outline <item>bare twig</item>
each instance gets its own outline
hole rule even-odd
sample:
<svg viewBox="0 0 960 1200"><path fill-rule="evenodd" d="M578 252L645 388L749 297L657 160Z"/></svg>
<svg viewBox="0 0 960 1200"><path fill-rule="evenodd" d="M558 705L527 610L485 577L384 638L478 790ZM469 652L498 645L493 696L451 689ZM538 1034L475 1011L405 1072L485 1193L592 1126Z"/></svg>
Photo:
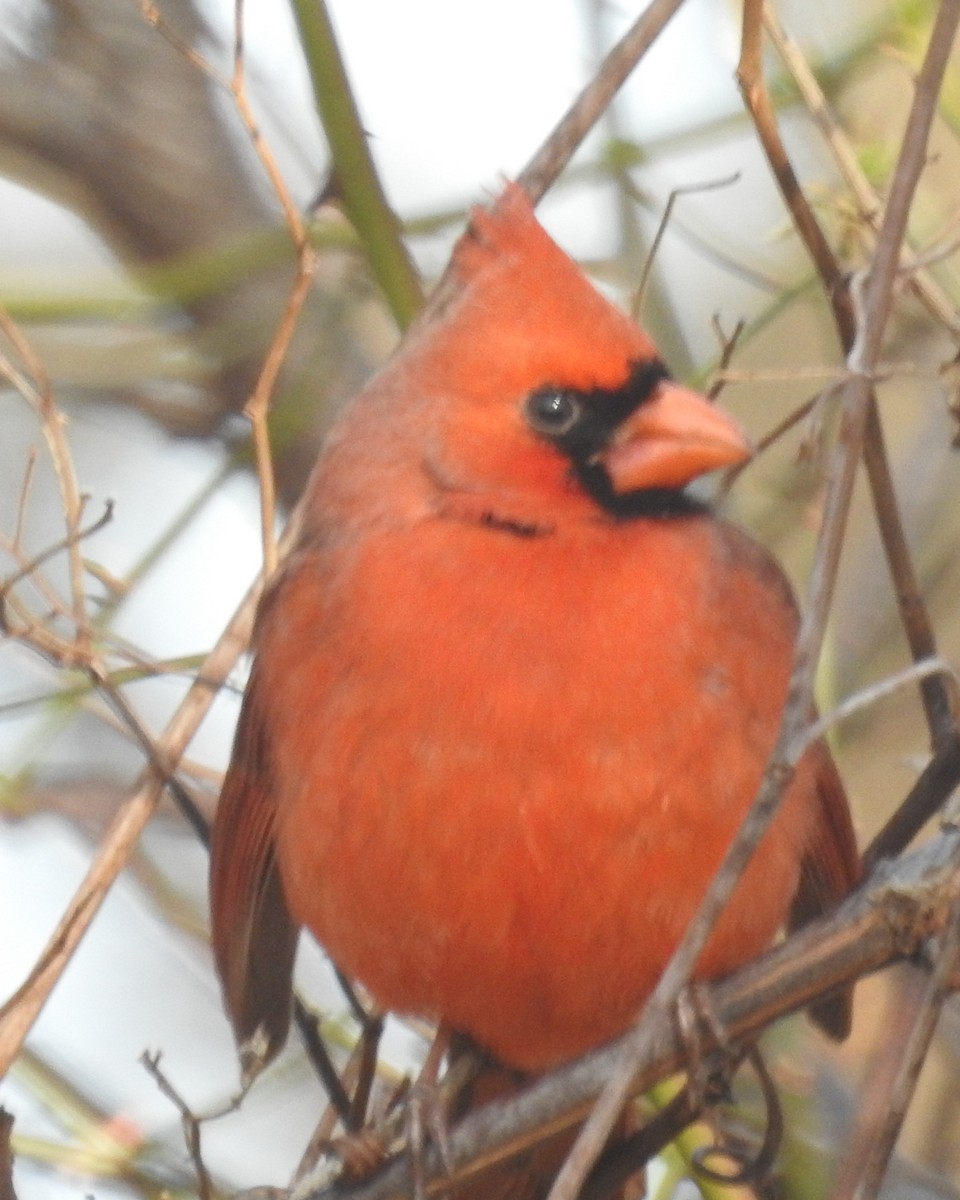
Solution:
<svg viewBox="0 0 960 1200"><path fill-rule="evenodd" d="M866 307L867 272L858 275L849 291L842 286L842 273L788 160L762 73L762 20L772 27L785 54L791 49L786 35L762 0L748 0L744 13L744 44L737 76L760 139L798 231L811 256L832 307L850 371L863 373L858 338L863 325L854 302ZM916 661L936 654L932 629L918 587L900 517L875 400L871 399L867 422L864 457L885 552L897 592L901 618ZM943 65L933 61L930 68L934 82L932 96L928 78L925 97L920 101L919 86L902 146L906 151L909 138L922 137L921 145L901 156L885 215L877 233L878 249L869 273L884 298L884 308L871 323L875 345L871 346L869 379L857 386L868 392L878 377L880 345L892 297L893 282L899 267L909 205L904 205L905 198L911 196L922 168ZM934 746L953 735L955 729L956 689L943 677L930 677L920 685ZM832 132L833 126L825 121L826 107L794 50L787 58L824 127ZM947 39L939 47L945 59L953 39L944 26L938 26L938 33ZM839 139L831 137L834 148Z"/></svg>
<svg viewBox="0 0 960 1200"><path fill-rule="evenodd" d="M939 809L960 783L960 734L956 733L938 748L901 804L864 853L862 861L865 871L870 871L879 862L899 853L909 844L924 825Z"/></svg>
<svg viewBox="0 0 960 1200"><path fill-rule="evenodd" d="M25 378L4 355L0 359L0 372L4 373L38 414L58 482L66 526L66 547L68 555L71 602L75 641L80 652L89 645L89 625L86 608L83 561L80 553L78 533L83 513L83 503L66 434L66 420L55 404L51 382L40 358L34 351L28 340L4 308L0 305L0 327L25 365L31 379Z"/></svg>
<svg viewBox="0 0 960 1200"><path fill-rule="evenodd" d="M554 183L590 130L609 105L613 97L681 5L684 0L654 0L607 55L594 77L579 95L545 142L518 176L518 181L535 204Z"/></svg>
<svg viewBox="0 0 960 1200"><path fill-rule="evenodd" d="M762 49L764 0L745 0L743 16L741 55L737 70L737 77L743 97L770 165L798 231L812 259L832 304L845 305L843 278L830 247L803 192L780 136L773 105L763 75Z"/></svg>
<svg viewBox="0 0 960 1200"><path fill-rule="evenodd" d="M733 185L739 178L739 171L722 178L675 188L670 193L648 253L641 276L630 305L630 313L637 321L641 318L647 285L659 246L668 227L674 206L679 198L686 195L721 189Z"/></svg>
<svg viewBox="0 0 960 1200"><path fill-rule="evenodd" d="M766 31L797 86L809 113L819 129L847 186L854 198L865 226L874 235L878 228L882 202L864 172L853 148L844 134L807 62L770 4L764 4L763 17ZM902 271L909 277L911 286L933 317L955 333L960 333L960 313L937 282L921 268L931 264L928 256L916 256L908 247L904 247L901 257Z"/></svg>
<svg viewBox="0 0 960 1200"><path fill-rule="evenodd" d="M15 552L21 553L24 527L37 460L37 453L35 448L31 447L28 452L27 461L24 472L24 477L18 501L17 512L12 540L12 547Z"/></svg>
<svg viewBox="0 0 960 1200"><path fill-rule="evenodd" d="M203 1160L201 1142L201 1130L202 1118L197 1117L160 1068L161 1054L144 1052L141 1056L140 1062L154 1080L162 1094L170 1101L179 1112L186 1146L197 1177L198 1193L199 1200L210 1200L213 1195L213 1184L208 1170Z"/></svg>
<svg viewBox="0 0 960 1200"><path fill-rule="evenodd" d="M140 11L146 22L158 31L183 57L214 82L226 88L230 85L225 80L211 65L188 41L181 37L177 31L165 18L153 0L137 0Z"/></svg>
<svg viewBox="0 0 960 1200"><path fill-rule="evenodd" d="M5 611L7 599L11 591L22 581L35 575L40 566L64 550L71 551L79 544L109 524L113 517L114 503L109 500L105 502L103 513L86 527L74 529L63 538L30 559L17 572L0 582L0 630L8 635L20 636L20 631L11 628L6 618ZM73 665L83 660L82 651L72 643L70 650L65 650L61 665Z"/></svg>
<svg viewBox="0 0 960 1200"><path fill-rule="evenodd" d="M855 1194L856 1200L872 1200L878 1195L910 1104L944 1004L955 989L955 975L960 959L960 902L954 898L949 922L937 939L933 951L933 969L925 987L913 1025L902 1047L899 1068L895 1076L863 1170Z"/></svg>
<svg viewBox="0 0 960 1200"><path fill-rule="evenodd" d="M818 718L809 725L804 734L804 745L808 746L822 739L833 726L910 684L937 674L943 675L956 680L957 673L954 667L943 658L932 657L915 662L903 669L886 676L877 682L864 687L847 697L830 712Z"/></svg>
<svg viewBox="0 0 960 1200"><path fill-rule="evenodd" d="M269 144L263 135L250 102L246 84L243 0L234 0L234 62L231 77L226 79L192 47L183 40L148 0L138 0L145 18L192 64L229 93L281 208L297 258L297 271L275 333L244 411L251 423L255 460L260 491L261 533L265 575L269 579L278 564L276 533L276 490L268 424L269 408L276 384L319 264L318 254L310 242L303 218L292 197Z"/></svg>
<svg viewBox="0 0 960 1200"><path fill-rule="evenodd" d="M154 812L165 782L152 767L146 772L134 794L117 813L85 877L29 977L0 1010L0 1077L4 1076L45 1003ZM201 681L195 682L177 710L155 748L157 756L173 770L213 702L219 686L232 669L248 643L260 587L259 582L250 590L202 666Z"/></svg>
<svg viewBox="0 0 960 1200"><path fill-rule="evenodd" d="M320 1079L329 1099L331 1107L348 1132L354 1132L360 1127L353 1121L351 1100L332 1062L321 1033L319 1021L313 1012L300 1000L299 996L294 996L294 1018L309 1060Z"/></svg>
<svg viewBox="0 0 960 1200"><path fill-rule="evenodd" d="M268 142L263 136L249 100L246 85L243 27L243 0L235 0L235 21L234 69L229 87L234 103L281 207L297 256L297 272L277 328L244 411L251 423L257 474L260 487L261 533L265 577L269 578L276 569L278 562L276 535L276 490L268 423L269 408L276 384L319 264L317 252L310 243L302 217L291 195Z"/></svg>
<svg viewBox="0 0 960 1200"><path fill-rule="evenodd" d="M870 390L870 373L880 355L883 333L889 314L912 197L926 162L927 144L942 82L960 18L960 0L941 0L916 87L885 212L878 232L876 253L863 280L862 290L850 289L855 298L862 299L862 316L847 357L848 367L863 376L856 388L866 397ZM932 628L921 600L902 530L874 401L869 419L869 451L866 462L887 556L901 602L901 613L914 656L925 657L935 652ZM922 693L935 746L949 740L956 732L956 689L948 687L941 677L930 677Z"/></svg>
<svg viewBox="0 0 960 1200"><path fill-rule="evenodd" d="M900 617L914 661L919 661L936 656L937 650L932 626L919 586L901 521L878 411L875 402L870 408L864 454L864 460L871 488L879 530L896 590ZM956 736L958 696L956 681L952 677L937 676L921 679L920 690L933 746L936 750Z"/></svg>
<svg viewBox="0 0 960 1200"><path fill-rule="evenodd" d="M244 411L252 426L258 482L260 490L261 532L265 575L268 579L276 569L278 562L276 531L276 489L267 419L274 388L311 287L318 264L317 255L307 242L301 247L297 275L252 394L245 406Z"/></svg>
<svg viewBox="0 0 960 1200"><path fill-rule="evenodd" d="M721 348L721 353L713 381L708 392L708 396L711 401L718 399L725 385L723 374L728 370L737 346L746 328L746 321L742 318L738 320L731 334L727 335L722 328L718 314L714 314L711 322Z"/></svg>
<svg viewBox="0 0 960 1200"><path fill-rule="evenodd" d="M879 357L883 335L892 302L893 286L899 269L901 250L913 195L927 160L927 145L945 70L949 62L960 16L960 0L941 0L928 44L926 56L916 81L915 92L901 144L901 151L893 177L886 208L878 231L876 252L866 273L863 291L863 320L858 323L858 334L848 354L848 367L867 376Z"/></svg>
<svg viewBox="0 0 960 1200"><path fill-rule="evenodd" d="M11 1139L13 1124L13 1116L4 1109L0 1107L0 1200L16 1200L16 1195L13 1183L13 1165L14 1161L11 1146Z"/></svg>

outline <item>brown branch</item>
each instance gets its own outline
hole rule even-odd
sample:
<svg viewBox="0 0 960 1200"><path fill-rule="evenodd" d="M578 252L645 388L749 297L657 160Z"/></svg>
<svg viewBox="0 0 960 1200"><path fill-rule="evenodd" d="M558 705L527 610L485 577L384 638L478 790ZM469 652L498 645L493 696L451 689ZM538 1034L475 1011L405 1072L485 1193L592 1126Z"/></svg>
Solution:
<svg viewBox="0 0 960 1200"><path fill-rule="evenodd" d="M229 89L236 108L280 204L297 257L297 271L274 335L244 411L251 423L261 503L261 531L265 577L269 580L279 563L276 536L276 490L268 423L271 401L319 265L319 256L310 243L304 222L283 177L269 144L263 136L247 96L243 30L243 0L236 0L234 70Z"/></svg>
<svg viewBox="0 0 960 1200"><path fill-rule="evenodd" d="M874 1127L872 1139L864 1167L858 1174L856 1200L871 1200L878 1195L916 1088L944 1003L955 992L957 967L960 962L960 901L955 897L948 923L937 939L931 954L933 969L925 985L913 1023L900 1052L899 1068L893 1077L880 1120ZM842 1200L838 1194L833 1200Z"/></svg>
<svg viewBox="0 0 960 1200"><path fill-rule="evenodd" d="M627 32L606 56L590 83L583 89L565 115L519 175L517 181L535 204L547 192L567 165L583 140L608 107L617 92L682 4L684 0L653 0Z"/></svg>
<svg viewBox="0 0 960 1200"><path fill-rule="evenodd" d="M798 232L812 259L832 304L841 312L848 303L845 297L844 279L831 249L804 194L780 136L774 107L763 76L763 22L764 0L744 0L741 55L736 74L740 90L766 156Z"/></svg>
<svg viewBox="0 0 960 1200"><path fill-rule="evenodd" d="M926 823L940 808L960 782L960 733L954 732L953 736L941 745L927 764L904 800L864 853L863 862L865 870L869 870L881 860L895 856L907 846Z"/></svg>
<svg viewBox="0 0 960 1200"><path fill-rule="evenodd" d="M868 235L876 234L882 203L862 168L853 148L842 131L819 84L801 52L782 24L771 6L766 3L763 14L766 31L794 81L812 119L821 133L847 187L853 196ZM934 278L923 270L930 263L927 255L917 256L906 246L900 258L911 288L933 317L954 333L960 333L960 316L956 307Z"/></svg>
<svg viewBox="0 0 960 1200"><path fill-rule="evenodd" d="M199 1200L210 1200L213 1195L213 1183L206 1165L203 1160L201 1142L201 1127L203 1119L195 1114L170 1081L160 1067L161 1054L145 1052L140 1056L140 1062L153 1079L161 1093L170 1101L179 1112L187 1151L197 1177L198 1193Z"/></svg>
<svg viewBox="0 0 960 1200"><path fill-rule="evenodd" d="M838 290L839 269L785 156L762 77L761 52L763 0L747 0L744 18L744 48L738 74L745 97L795 223L819 273L832 306L852 377L845 385L845 415L857 412L874 505L903 623L915 660L936 654L932 630L919 593L898 510L873 389L874 378L890 313L911 204L926 159L928 138L946 65L960 16L960 0L942 0L916 88L873 257L868 269L853 280L849 293ZM958 951L946 936L943 958L903 1052L888 1106L877 1115L865 1168L847 1181L859 1197L877 1194L930 1041L945 993L943 972L951 972ZM950 780L950 759L956 757L955 685L939 677L921 681L921 694L934 746L948 762L938 762L938 781ZM920 806L910 805L910 821L900 812L894 817L896 834L909 833ZM894 850L902 845L888 827L881 836L881 845ZM949 926L955 940L959 918L954 908Z"/></svg>
<svg viewBox="0 0 960 1200"><path fill-rule="evenodd" d="M633 295L629 308L631 316L639 322L641 318L648 285L659 248L669 226L674 207L681 197L729 187L738 181L740 177L739 171L720 178L674 188L669 194L644 263L640 278ZM732 343L729 348L724 366L729 363L729 355L733 349Z"/></svg>
<svg viewBox="0 0 960 1200"><path fill-rule="evenodd" d="M261 503L261 531L265 577L270 579L278 564L278 552L275 529L276 517L276 491L268 424L267 420L278 377L283 366L319 264L318 255L307 242L300 248L296 277L253 391L243 410L251 423Z"/></svg>
<svg viewBox="0 0 960 1200"><path fill-rule="evenodd" d="M928 140L944 75L960 20L960 0L941 0L916 86L887 203L877 238L877 249L862 283L862 318L847 356L848 366L862 375L853 385L865 399L871 394L870 375L880 357L884 332L889 315L913 196L926 162ZM871 442L867 465L885 549L901 603L902 618L914 655L927 656L934 648L932 630L921 600L905 542L880 431L879 419L872 401L870 418ZM923 686L923 697L935 747L956 734L956 689L948 687L942 677L930 678Z"/></svg>
<svg viewBox="0 0 960 1200"><path fill-rule="evenodd" d="M869 481L880 534L894 586L901 620L913 658L917 661L936 656L937 652L932 625L923 600L902 525L877 405L873 403L870 407L864 453L864 461ZM943 675L920 680L920 691L934 751L957 737L957 688L955 682Z"/></svg>
<svg viewBox="0 0 960 1200"><path fill-rule="evenodd" d="M874 877L830 916L814 923L725 980L705 987L707 1002L732 1042L752 1040L771 1023L806 1006L817 997L882 968L919 954L929 939L947 930L960 894L960 832L952 828ZM446 1178L436 1150L428 1150L424 1164L428 1196L473 1177L528 1150L530 1146L583 1121L618 1064L635 1049L631 1033L548 1075L516 1096L475 1111L451 1131L448 1147L455 1174ZM629 1091L634 1096L686 1066L684 1049L679 1043L672 1013L659 1013L647 1053L636 1059ZM401 1155L372 1180L350 1187L341 1184L298 1192L299 1200L385 1200L406 1193L409 1165ZM702 1047L707 1054L718 1048L716 1033L706 1028Z"/></svg>
<svg viewBox="0 0 960 1200"><path fill-rule="evenodd" d="M843 285L843 274L797 179L784 148L762 71L763 24L766 19L784 54L791 48L786 33L760 0L746 0L742 56L736 74L761 143L798 232L811 257L832 308L841 341L848 355L848 369L865 377L857 386L868 405L864 458L882 541L897 595L900 615L915 662L937 654L931 625L916 580L897 503L872 386L876 376L883 334L889 314L911 200L925 159L927 139L952 38L942 8L930 47L938 38L938 55L924 63L924 87L918 85L886 211L877 231L877 251L868 273L860 277L852 293ZM935 749L956 734L956 687L942 675L921 680L921 696ZM796 79L807 84L806 95L815 113L821 108L801 67L798 53L788 57ZM868 304L866 290L872 288L869 346L859 343ZM862 292L862 313L856 313L853 301ZM862 350L870 352L860 361Z"/></svg>
<svg viewBox="0 0 960 1200"><path fill-rule="evenodd" d="M10 636L20 636L20 631L11 628L6 618L5 609L10 592L21 582L36 575L39 567L64 550L71 551L80 543L101 530L112 521L114 512L114 502L107 500L102 514L87 526L75 528L64 537L22 564L20 570L0 582L0 631ZM75 649L69 654L65 653L61 665L73 666L79 659L79 651Z"/></svg>
<svg viewBox="0 0 960 1200"><path fill-rule="evenodd" d="M557 179L585 138L609 105L613 97L682 4L684 0L654 0L603 60L593 78L579 94L567 112L516 178L534 205L538 202ZM422 322L439 318L454 297L460 285L449 266L430 296L420 316Z"/></svg>
<svg viewBox="0 0 960 1200"><path fill-rule="evenodd" d="M4 1109L0 1107L0 1200L17 1200L13 1182L13 1172L14 1158L11 1146L11 1139L14 1120L11 1114Z"/></svg>
<svg viewBox="0 0 960 1200"><path fill-rule="evenodd" d="M0 1009L0 1079L4 1076L21 1049L23 1041L46 1002L119 873L123 869L156 808L164 786L164 779L151 769L145 773L134 795L119 809L85 877L27 979ZM248 644L260 583L252 587L201 668L201 681L195 682L175 713L155 747L156 755L173 770L212 704L221 685Z"/></svg>
<svg viewBox="0 0 960 1200"><path fill-rule="evenodd" d="M79 548L79 530L83 515L84 499L81 495L66 434L66 420L55 403L51 382L41 359L34 351L29 341L4 308L0 305L0 328L12 345L25 366L30 378L18 371L4 354L0 360L0 369L37 413L57 479L66 527L65 546L68 554L71 606L75 640L80 651L88 645L90 636L84 588L84 567Z"/></svg>
<svg viewBox="0 0 960 1200"><path fill-rule="evenodd" d="M311 244L303 218L295 203L271 148L264 136L254 113L247 90L245 56L243 0L234 0L234 67L228 81L173 29L149 0L138 0L144 17L166 40L196 68L229 93L249 139L281 208L286 226L296 254L297 269L273 337L243 410L251 424L255 461L260 490L261 534L265 577L270 578L279 563L276 536L276 490L268 423L271 401L319 265L318 253Z"/></svg>
<svg viewBox="0 0 960 1200"><path fill-rule="evenodd" d="M913 196L927 160L927 146L944 74L949 61L960 17L960 0L941 0L928 44L926 56L916 81L914 96L901 144L901 151L894 173L886 207L877 237L877 249L864 278L862 307L863 320L858 323L857 336L848 355L848 365L867 376L879 358L884 332L892 303L893 288L899 267L901 251Z"/></svg>

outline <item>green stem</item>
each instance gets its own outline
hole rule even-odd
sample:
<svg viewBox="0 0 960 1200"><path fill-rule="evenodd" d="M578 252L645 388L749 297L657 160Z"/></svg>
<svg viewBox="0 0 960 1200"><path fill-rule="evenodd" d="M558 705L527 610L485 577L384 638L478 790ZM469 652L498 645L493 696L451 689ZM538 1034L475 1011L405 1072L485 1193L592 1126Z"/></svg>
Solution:
<svg viewBox="0 0 960 1200"><path fill-rule="evenodd" d="M369 148L340 52L325 0L292 0L318 110L330 147L336 184L347 214L363 245L375 277L399 326L405 329L420 308L423 297L419 278L405 247L398 220L386 200Z"/></svg>

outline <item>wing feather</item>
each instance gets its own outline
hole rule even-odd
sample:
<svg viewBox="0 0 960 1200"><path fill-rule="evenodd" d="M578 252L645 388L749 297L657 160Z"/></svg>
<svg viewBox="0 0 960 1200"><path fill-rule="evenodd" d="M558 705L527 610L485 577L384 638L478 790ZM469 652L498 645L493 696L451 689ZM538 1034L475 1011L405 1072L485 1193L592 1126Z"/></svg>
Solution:
<svg viewBox="0 0 960 1200"><path fill-rule="evenodd" d="M800 878L787 926L791 932L832 910L859 882L861 872L854 831L842 781L826 746L821 743L810 751L816 782L816 798L819 810L815 838L802 861ZM810 1006L809 1015L834 1040L843 1040L850 1031L852 1012L852 988L825 997Z"/></svg>
<svg viewBox="0 0 960 1200"><path fill-rule="evenodd" d="M248 1081L277 1054L287 1037L292 1003L292 976L298 930L288 911L279 874L275 848L276 794L272 778L270 746L263 714L265 701L255 667L246 695L235 737L231 764L222 788L212 839L210 881L213 950L222 985L225 1005L239 1046L244 1077Z"/></svg>

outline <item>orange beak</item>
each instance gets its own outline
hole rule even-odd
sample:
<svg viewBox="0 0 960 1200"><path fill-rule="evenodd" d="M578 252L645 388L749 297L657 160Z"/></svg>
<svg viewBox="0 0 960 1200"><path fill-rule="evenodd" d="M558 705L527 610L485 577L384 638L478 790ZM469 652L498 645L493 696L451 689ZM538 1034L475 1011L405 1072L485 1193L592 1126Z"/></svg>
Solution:
<svg viewBox="0 0 960 1200"><path fill-rule="evenodd" d="M622 494L643 489L682 488L698 476L715 469L740 463L751 457L751 448L744 434L730 417L698 394L667 380L660 384L655 394L645 402L619 427L611 445L596 457L606 468L615 493Z"/></svg>

